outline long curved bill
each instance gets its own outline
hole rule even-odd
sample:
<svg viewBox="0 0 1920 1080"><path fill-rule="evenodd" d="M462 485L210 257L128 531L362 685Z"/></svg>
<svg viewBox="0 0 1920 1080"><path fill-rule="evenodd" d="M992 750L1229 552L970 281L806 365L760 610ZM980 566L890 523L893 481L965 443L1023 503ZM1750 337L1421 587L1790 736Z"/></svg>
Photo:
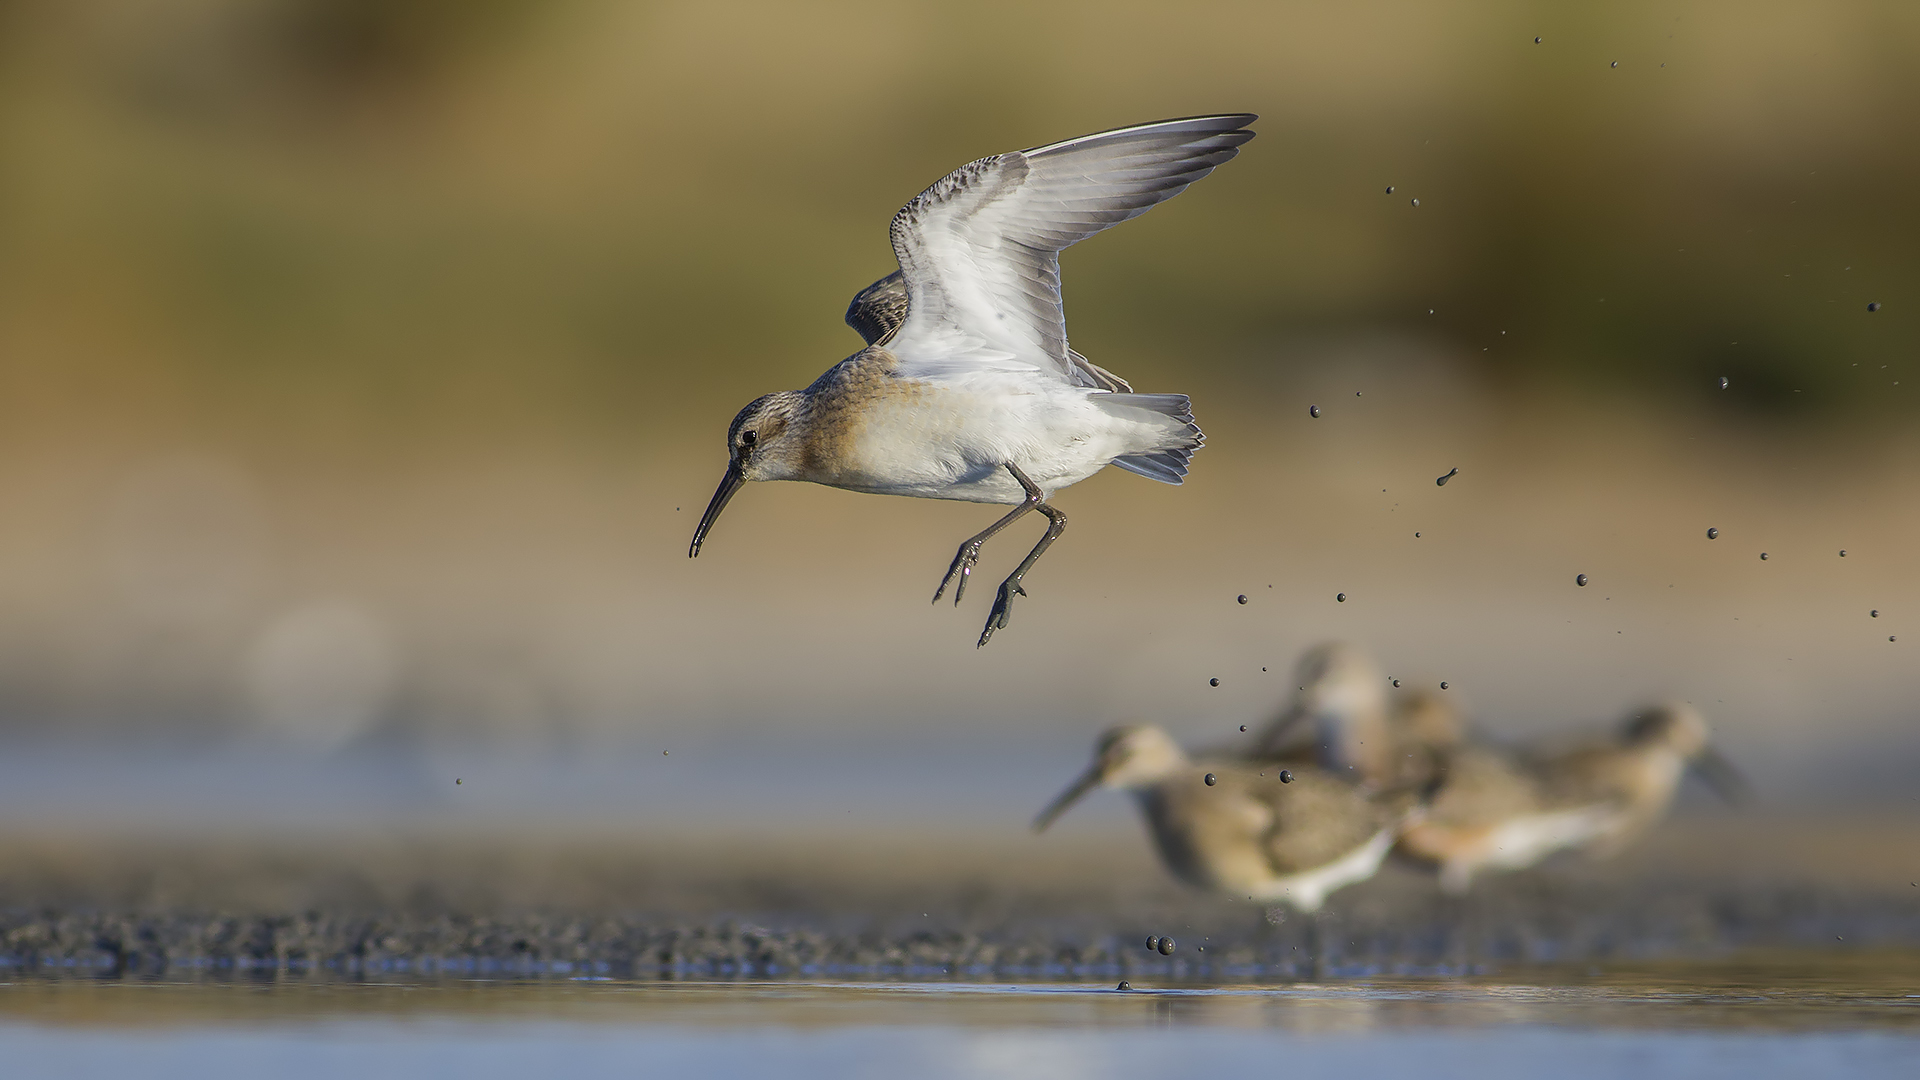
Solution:
<svg viewBox="0 0 1920 1080"><path fill-rule="evenodd" d="M730 463L727 471L704 513L699 523L690 545L689 558L696 558L710 529L730 500L746 481L738 463Z"/></svg>
<svg viewBox="0 0 1920 1080"><path fill-rule="evenodd" d="M1099 783L1100 778L1097 763L1081 775L1064 791L1045 807L1033 821L1032 828L1037 833L1044 831L1073 804Z"/></svg>
<svg viewBox="0 0 1920 1080"><path fill-rule="evenodd" d="M1692 770L1711 786L1725 801L1734 806L1743 806L1752 801L1752 788L1742 773L1714 748L1708 747L1691 761Z"/></svg>

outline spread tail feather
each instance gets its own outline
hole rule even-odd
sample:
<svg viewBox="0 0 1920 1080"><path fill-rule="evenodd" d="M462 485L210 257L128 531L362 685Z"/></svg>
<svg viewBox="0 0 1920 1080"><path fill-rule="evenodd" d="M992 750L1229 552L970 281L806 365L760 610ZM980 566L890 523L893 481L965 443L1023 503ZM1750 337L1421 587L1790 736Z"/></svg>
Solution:
<svg viewBox="0 0 1920 1080"><path fill-rule="evenodd" d="M1193 452L1204 443L1204 435L1194 422L1190 400L1186 395L1111 393L1097 396L1100 406L1111 411L1142 410L1164 418L1165 438L1161 445L1147 452L1117 457L1111 463L1123 469L1163 483L1179 485L1188 471Z"/></svg>

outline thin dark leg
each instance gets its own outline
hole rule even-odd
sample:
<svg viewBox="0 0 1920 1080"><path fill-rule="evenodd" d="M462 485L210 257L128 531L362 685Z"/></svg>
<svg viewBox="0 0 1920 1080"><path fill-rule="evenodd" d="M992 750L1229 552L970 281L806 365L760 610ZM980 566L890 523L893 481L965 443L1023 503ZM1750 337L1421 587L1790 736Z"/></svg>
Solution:
<svg viewBox="0 0 1920 1080"><path fill-rule="evenodd" d="M1063 531L1067 523L1066 514L1043 502L1035 502L1033 507L1049 517L1049 525L1039 542L1001 585L995 602L977 645L983 647L995 631L1007 625L1012 597L1016 595L1026 596L1022 583L1025 574ZM1038 488L1010 464L1008 467L1029 491L1030 498L1039 495Z"/></svg>
<svg viewBox="0 0 1920 1080"><path fill-rule="evenodd" d="M950 568L933 597L936 604L949 584L954 584L957 576L955 606L959 604L984 542L1023 516L1041 506L1042 492L1014 466L1010 464L1006 466L1027 492L1026 500L1002 518L961 545Z"/></svg>

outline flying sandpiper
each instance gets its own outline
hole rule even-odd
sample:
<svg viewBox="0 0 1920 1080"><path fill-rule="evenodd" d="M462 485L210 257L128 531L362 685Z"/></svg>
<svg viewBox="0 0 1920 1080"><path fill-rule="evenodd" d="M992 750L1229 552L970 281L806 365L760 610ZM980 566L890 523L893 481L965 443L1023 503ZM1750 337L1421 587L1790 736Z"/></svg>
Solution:
<svg viewBox="0 0 1920 1080"><path fill-rule="evenodd" d="M889 232L900 269L858 293L845 316L868 344L802 390L765 394L741 410L728 429L729 467L694 533L689 556L696 556L719 514L747 480L803 480L856 491L1012 505L1012 511L961 545L933 600L952 584L958 604L985 541L1032 510L1050 519L1042 538L1002 584L978 643L1005 626L1026 573L1065 528L1066 517L1047 500L1110 464L1162 482L1180 484L1202 439L1186 395L1134 393L1129 383L1091 363L1068 346L1061 297L1058 252L1083 239L1148 211L1233 157L1252 136L1250 113L1169 120L1123 128L973 161L924 190L894 216Z"/></svg>

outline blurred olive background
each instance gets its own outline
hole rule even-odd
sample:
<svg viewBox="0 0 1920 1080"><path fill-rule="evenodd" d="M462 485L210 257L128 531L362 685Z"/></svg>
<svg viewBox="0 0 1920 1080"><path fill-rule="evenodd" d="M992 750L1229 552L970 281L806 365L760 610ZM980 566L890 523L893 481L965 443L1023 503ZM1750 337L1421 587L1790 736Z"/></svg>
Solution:
<svg viewBox="0 0 1920 1080"><path fill-rule="evenodd" d="M1195 742L1228 740L1278 707L1298 651L1328 636L1363 642L1413 686L1441 681L1488 733L1530 737L1592 727L1657 696L1698 703L1776 808L1867 803L1912 815L1920 756L1920 516L1919 9L1905 3L760 4L502 0L6 0L0 20L0 806L17 822L307 824L334 819L591 820L607 827L876 830L929 821L1012 837L1110 722L1148 718ZM924 185L971 158L1146 119L1229 109L1260 112L1259 137L1231 164L1156 212L1064 257L1073 343L1144 390L1189 392L1210 441L1183 489L1105 474L1061 496L1073 526L1035 573L1011 627L976 653L990 587L955 610L926 604L957 543L992 519L992 510L767 484L738 498L695 563L685 543L723 467L726 421L758 393L803 385L858 344L839 319L851 294L892 268L886 219ZM1134 828L1119 800L1101 800L1067 828ZM1032 542L1022 530L987 548L990 582Z"/></svg>

